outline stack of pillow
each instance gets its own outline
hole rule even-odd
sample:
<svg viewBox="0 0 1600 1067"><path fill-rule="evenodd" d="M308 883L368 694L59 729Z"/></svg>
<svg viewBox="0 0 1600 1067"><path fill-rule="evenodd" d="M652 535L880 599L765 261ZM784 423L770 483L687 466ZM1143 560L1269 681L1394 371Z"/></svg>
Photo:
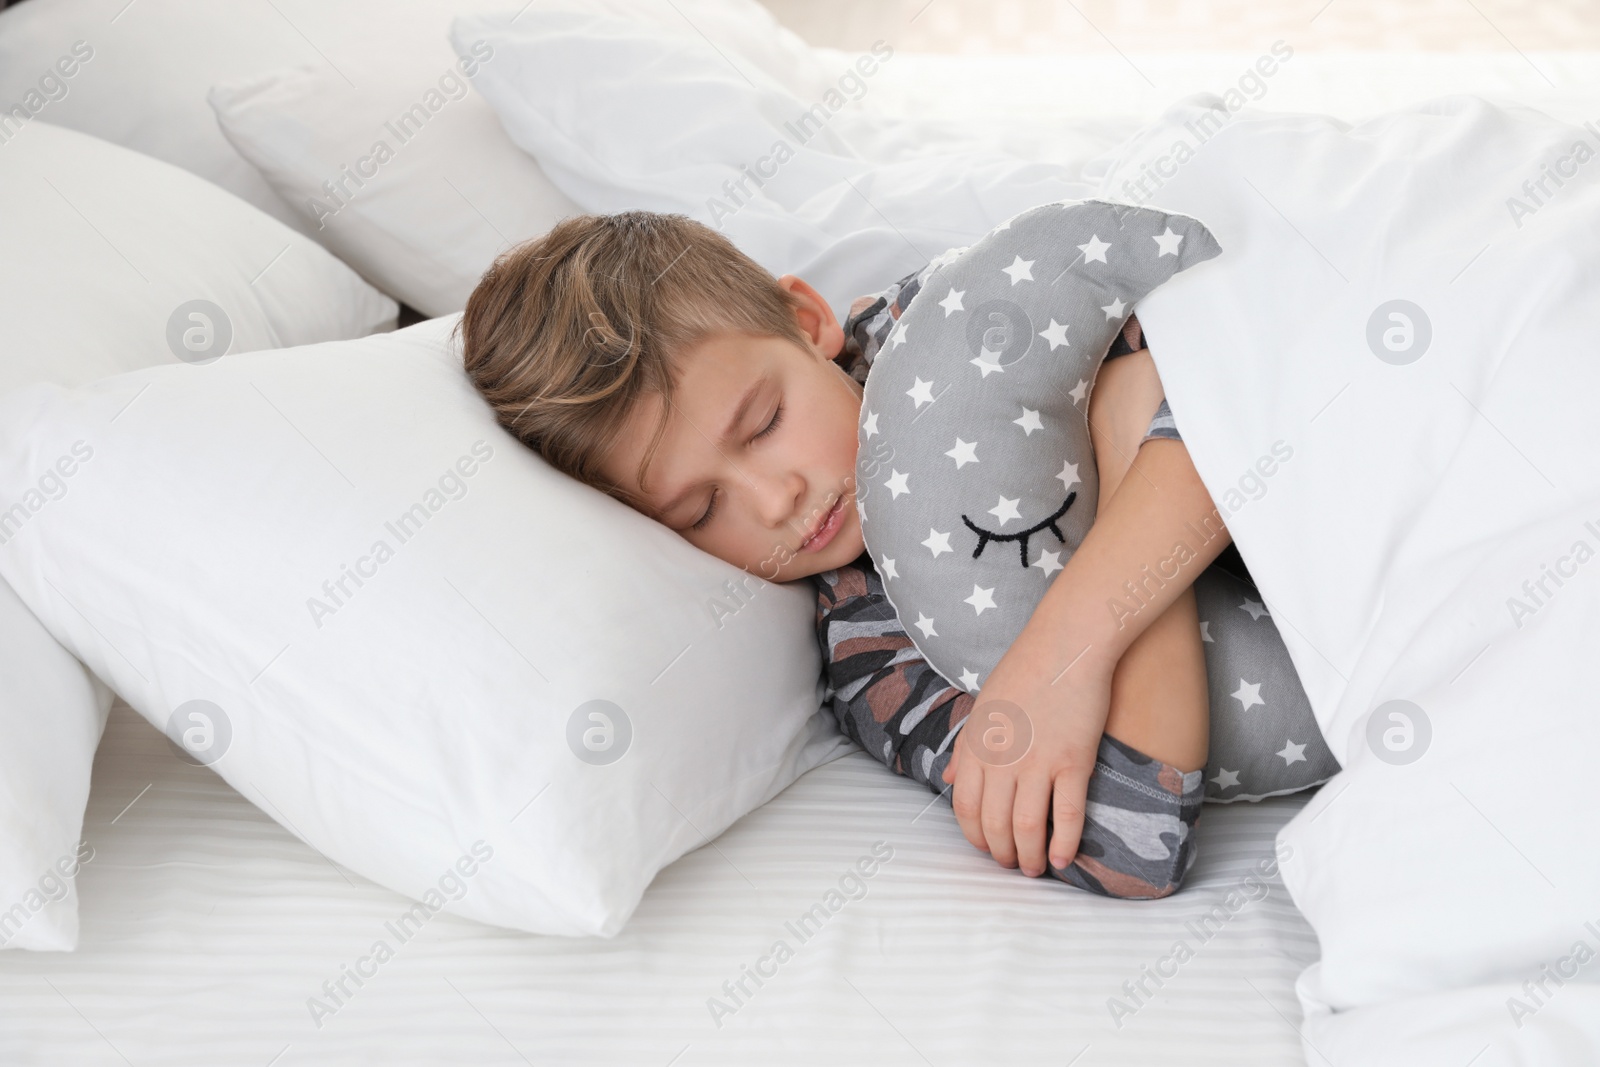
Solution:
<svg viewBox="0 0 1600 1067"><path fill-rule="evenodd" d="M1085 193L1075 169L992 154L958 157L930 133L923 147L846 92L893 52L835 65L781 29L755 0L547 2L484 15L443 0L221 10L195 0L54 0L0 12L0 106L22 101L24 115L1 129L0 394L0 694L12 744L0 758L0 906L27 920L0 934L11 947L71 948L76 940L76 898L41 882L77 851L90 765L112 691L313 847L380 883L428 903L442 875L471 855L477 872L453 911L517 929L569 935L617 933L662 865L706 842L810 768L851 749L819 705L821 682L809 587L761 584L729 613L727 590L752 580L607 497L557 474L502 430L462 372L455 314L493 255L579 210L680 210L721 228L774 273L801 272L839 307L1030 205ZM808 111L815 125L769 183L728 217L713 201L750 152L766 153ZM435 319L395 332L396 297Z"/></svg>
<svg viewBox="0 0 1600 1067"><path fill-rule="evenodd" d="M86 135L35 121L0 149L0 397L48 383L54 388L76 386L154 365L201 378L214 369L217 355L365 336L393 326L398 306L315 243L193 174ZM43 530L45 516L85 498L94 434L45 456L20 422L7 417L4 463L27 474L0 489L0 713L6 744L0 746L0 945L37 949L71 949L77 938L77 905L72 881L92 760L112 695L61 643L60 616L105 625L82 596L61 587L60 571L78 567ZM92 523L112 544L119 538L122 509L103 506ZM125 487L135 499L162 473L146 469ZM127 576L107 576L107 593ZM154 557L131 564L134 569L159 563ZM136 619L147 605L128 604Z"/></svg>

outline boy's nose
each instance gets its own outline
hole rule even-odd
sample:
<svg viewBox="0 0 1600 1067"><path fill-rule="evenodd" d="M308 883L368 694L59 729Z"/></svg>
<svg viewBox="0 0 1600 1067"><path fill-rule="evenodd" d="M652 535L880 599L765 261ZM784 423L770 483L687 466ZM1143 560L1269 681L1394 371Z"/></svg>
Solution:
<svg viewBox="0 0 1600 1067"><path fill-rule="evenodd" d="M758 483L759 507L763 520L771 527L784 526L792 527L789 532L796 534L797 538L803 538L808 528L807 519L802 510L806 504L804 481L797 476L768 476Z"/></svg>

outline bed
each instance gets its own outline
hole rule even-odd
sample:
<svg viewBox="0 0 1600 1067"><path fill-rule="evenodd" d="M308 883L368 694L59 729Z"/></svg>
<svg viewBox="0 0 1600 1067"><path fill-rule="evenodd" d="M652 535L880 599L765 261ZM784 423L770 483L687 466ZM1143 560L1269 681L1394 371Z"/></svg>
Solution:
<svg viewBox="0 0 1600 1067"><path fill-rule="evenodd" d="M95 762L84 832L95 853L78 875L83 935L75 953L0 953L0 1062L11 1064L310 1064L379 1063L810 1064L820 1063L993 1064L1027 1058L1062 1064L1295 1064L1320 1061L1303 1043L1295 980L1319 955L1316 937L1277 877L1260 873L1280 828L1308 802L1309 794L1205 809L1199 860L1183 891L1165 900L1128 905L1003 871L965 843L947 804L856 750L810 771L774 799L660 873L624 931L613 939L534 937L442 914L406 938L395 956L358 981L351 970L407 909L407 900L318 855L207 769L177 758L167 738L118 700ZM1049 130L1071 124L1112 145L1184 92L1226 89L1253 54L1137 54L1057 59L902 55L875 86L872 105L891 115L935 103L943 117L970 123L1000 114L993 131L1049 159ZM1600 52L1483 55L1301 54L1272 83L1259 107L1333 112L1348 120L1451 91L1521 99L1577 124L1600 114ZM809 927L802 919L858 860L874 853L881 861L863 894ZM1048 102L1025 112L1005 106L1017 97ZM774 963L776 941L794 950Z"/></svg>

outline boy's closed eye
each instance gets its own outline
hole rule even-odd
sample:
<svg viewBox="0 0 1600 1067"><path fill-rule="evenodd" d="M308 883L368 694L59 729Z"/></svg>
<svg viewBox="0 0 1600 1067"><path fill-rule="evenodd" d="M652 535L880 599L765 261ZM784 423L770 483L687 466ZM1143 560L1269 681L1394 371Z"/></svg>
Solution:
<svg viewBox="0 0 1600 1067"><path fill-rule="evenodd" d="M691 530L700 531L708 525L715 513L718 491L714 488L705 510L701 518L690 526ZM784 409L782 402L780 401L766 427L756 433L754 439L764 438L774 432L780 423Z"/></svg>

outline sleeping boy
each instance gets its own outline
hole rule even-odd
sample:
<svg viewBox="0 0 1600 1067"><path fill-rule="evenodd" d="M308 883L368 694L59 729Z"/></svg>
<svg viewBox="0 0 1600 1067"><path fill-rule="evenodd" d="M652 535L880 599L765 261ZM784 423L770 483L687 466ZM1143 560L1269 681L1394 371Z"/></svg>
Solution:
<svg viewBox="0 0 1600 1067"><path fill-rule="evenodd" d="M862 385L880 345L931 266L853 304L843 325L817 290L791 274L776 279L715 231L684 216L635 211L572 217L499 257L472 292L460 324L466 370L505 428L556 468L654 518L702 550L769 581L812 580L818 595L817 631L826 665L826 695L843 732L892 770L946 794L965 837L1001 864L1109 896L1144 900L1174 893L1193 863L1209 725L1208 693L1192 581L1228 544L1226 533L1207 542L1138 614L1116 618L1105 607L1146 561L1164 557L1189 524L1217 523L1218 515L1178 436L1136 319L1130 316L1091 388L1089 418L1101 486L1095 522L976 697L950 685L921 657L897 619L863 543L854 495ZM1017 725L995 709L1025 717L1033 738L1022 757L1001 765L975 737L979 730Z"/></svg>

